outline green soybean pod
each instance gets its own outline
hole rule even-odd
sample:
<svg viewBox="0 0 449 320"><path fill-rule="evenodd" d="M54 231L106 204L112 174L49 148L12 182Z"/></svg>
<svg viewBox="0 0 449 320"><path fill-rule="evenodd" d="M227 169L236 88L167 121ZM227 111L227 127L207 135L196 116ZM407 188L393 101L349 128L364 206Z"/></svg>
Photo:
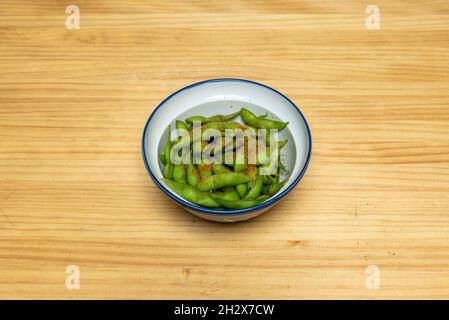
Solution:
<svg viewBox="0 0 449 320"><path fill-rule="evenodd" d="M225 165L221 164L213 164L213 168L212 166L213 172L214 174L218 174L232 172L230 168ZM239 193L236 191L235 187L229 186L231 187L226 187L222 190L229 192L227 193L233 193L232 197L237 197L237 199L240 199ZM228 199L223 199L226 200Z"/></svg>
<svg viewBox="0 0 449 320"><path fill-rule="evenodd" d="M234 121L215 121L213 122L209 122L201 125L201 131L204 132L209 129L215 129L221 131L223 135L224 134L226 129L234 130L238 129L242 129L242 130L246 129L246 127L239 123Z"/></svg>
<svg viewBox="0 0 449 320"><path fill-rule="evenodd" d="M257 154L257 165L267 165L265 164L269 163L270 159L269 154L268 156L266 152L261 152Z"/></svg>
<svg viewBox="0 0 449 320"><path fill-rule="evenodd" d="M165 154L164 153L160 153L162 154L159 154L159 159L163 165L167 165L166 164Z"/></svg>
<svg viewBox="0 0 449 320"><path fill-rule="evenodd" d="M277 184L279 179L279 175L277 174L275 175L263 175L263 184L266 185L272 185Z"/></svg>
<svg viewBox="0 0 449 320"><path fill-rule="evenodd" d="M211 164L202 163L198 165L198 168L201 179L209 177L212 175L212 164Z"/></svg>
<svg viewBox="0 0 449 320"><path fill-rule="evenodd" d="M224 122L224 129L236 130L239 129L243 131L247 130L248 127L247 126L235 121L226 121L228 122Z"/></svg>
<svg viewBox="0 0 449 320"><path fill-rule="evenodd" d="M268 195L261 195L255 199L257 200L261 203L265 201L270 198Z"/></svg>
<svg viewBox="0 0 449 320"><path fill-rule="evenodd" d="M168 179L164 179L163 181L176 193L183 198L191 202L202 206L215 208L216 207L221 207L221 205L211 198L207 193L201 192L192 187L188 185Z"/></svg>
<svg viewBox="0 0 449 320"><path fill-rule="evenodd" d="M266 152L262 152L257 154L257 164L268 170L270 170L269 168L274 165L274 156L271 155L269 147L268 149L267 147ZM287 171L285 167L281 161L280 154L281 156L281 148L285 146L288 140L278 141L278 147L277 152L275 149L275 153L276 151L278 155L278 167L284 171Z"/></svg>
<svg viewBox="0 0 449 320"><path fill-rule="evenodd" d="M265 195L268 196L268 193L270 185L263 185L261 189L261 195Z"/></svg>
<svg viewBox="0 0 449 320"><path fill-rule="evenodd" d="M263 177L258 175L253 186L246 194L243 199L246 200L252 199L256 199L260 194L262 190L263 182Z"/></svg>
<svg viewBox="0 0 449 320"><path fill-rule="evenodd" d="M270 196L272 196L279 192L282 188L287 182L287 179L283 181L272 185L269 188L267 194Z"/></svg>
<svg viewBox="0 0 449 320"><path fill-rule="evenodd" d="M245 183L245 184L250 180L246 175L233 172L218 174L203 178L203 176L197 186L198 190L203 191L209 191L229 186L234 186Z"/></svg>
<svg viewBox="0 0 449 320"><path fill-rule="evenodd" d="M234 164L234 171L237 172L241 172L245 171L245 169L247 166L247 164L245 163L241 164Z"/></svg>
<svg viewBox="0 0 449 320"><path fill-rule="evenodd" d="M210 196L215 199L219 199L229 201L241 200L238 194L233 187L226 187L222 189L224 191L218 191L210 193Z"/></svg>
<svg viewBox="0 0 449 320"><path fill-rule="evenodd" d="M270 176L269 177L270 181L271 179L271 184L275 184L279 183L279 173L276 173Z"/></svg>
<svg viewBox="0 0 449 320"><path fill-rule="evenodd" d="M288 143L288 140L280 140L282 141L278 141L278 148L281 149Z"/></svg>
<svg viewBox="0 0 449 320"><path fill-rule="evenodd" d="M185 129L183 130L189 131L190 129L188 125L184 122L180 120L176 120L176 129Z"/></svg>
<svg viewBox="0 0 449 320"><path fill-rule="evenodd" d="M200 177L198 169L194 164L191 163L187 165L186 175L187 173L187 181L190 186L195 187L197 187L196 186L200 180Z"/></svg>
<svg viewBox="0 0 449 320"><path fill-rule="evenodd" d="M258 169L257 167L253 165L249 165L245 170L245 173L250 179L248 183L248 189L251 189L253 186L258 175Z"/></svg>
<svg viewBox="0 0 449 320"><path fill-rule="evenodd" d="M285 172L287 172L287 170L281 160L280 156L279 155L278 165L279 169Z"/></svg>
<svg viewBox="0 0 449 320"><path fill-rule="evenodd" d="M279 169L285 171L283 172L287 172L287 170L283 163L282 163L280 155L281 155L280 150L287 144L288 140L281 140L283 141L278 141L278 146L279 154L278 163Z"/></svg>
<svg viewBox="0 0 449 320"><path fill-rule="evenodd" d="M248 164L247 149L246 151L245 145L243 145L236 148L235 161L234 159L235 162L233 167L235 172L244 172ZM240 152L240 155L238 159L237 156L239 155ZM240 157L243 156L243 159ZM240 161L243 160L243 162ZM238 160L238 164L237 162Z"/></svg>
<svg viewBox="0 0 449 320"><path fill-rule="evenodd" d="M219 122L211 122L204 124L202 124L201 129L202 132L204 132L209 129L215 129L221 131L223 131L225 128L225 123L223 122L217 121Z"/></svg>
<svg viewBox="0 0 449 320"><path fill-rule="evenodd" d="M240 111L234 113L226 115L217 115L209 117L201 121L202 123L217 122L217 121L224 122L228 121L236 117L240 114Z"/></svg>
<svg viewBox="0 0 449 320"><path fill-rule="evenodd" d="M191 125L194 123L192 122L201 122L205 120L207 118L203 116L191 116L193 117L189 117L185 119L186 122Z"/></svg>
<svg viewBox="0 0 449 320"><path fill-rule="evenodd" d="M222 164L214 163L212 166L212 170L214 174L217 174L231 172L231 169L226 166Z"/></svg>
<svg viewBox="0 0 449 320"><path fill-rule="evenodd" d="M263 177L263 185L269 185L271 184L271 180L269 179L269 175L265 175L261 176Z"/></svg>
<svg viewBox="0 0 449 320"><path fill-rule="evenodd" d="M261 202L258 200L244 200L242 199L234 201L228 201L220 199L215 199L216 203L217 202L224 207L230 209L244 209L252 207L257 205Z"/></svg>
<svg viewBox="0 0 449 320"><path fill-rule="evenodd" d="M223 136L225 133L225 129L227 129L235 127L242 126L241 124L234 122L231 121L227 122L212 122L201 126L201 135L199 134L193 134L193 129L191 128L188 130L190 139L184 139L184 141L176 143L178 144L176 145L180 148L187 146L189 144L195 143L199 142L202 138L204 134L205 131L209 129L215 129L220 131Z"/></svg>
<svg viewBox="0 0 449 320"><path fill-rule="evenodd" d="M240 197L240 198L244 198L244 197L246 194L248 190L248 186L247 183L242 183L244 184L240 184L236 186L235 187L235 188Z"/></svg>
<svg viewBox="0 0 449 320"><path fill-rule="evenodd" d="M186 182L186 165L182 164L175 164L173 168L173 180L177 182L187 183Z"/></svg>
<svg viewBox="0 0 449 320"><path fill-rule="evenodd" d="M223 191L228 193L230 196L231 197L236 200L240 199L240 197L234 186L228 186L230 187L226 187L222 188Z"/></svg>
<svg viewBox="0 0 449 320"><path fill-rule="evenodd" d="M279 169L279 159L280 151L277 149L275 149L273 153L270 153L269 157L269 161L264 164L260 166L260 172L262 172L264 174L271 174L269 175L276 173Z"/></svg>
<svg viewBox="0 0 449 320"><path fill-rule="evenodd" d="M242 108L240 113L244 122L248 125L259 129L274 129L281 130L285 128L288 124L288 122L284 122L265 119L263 118L259 118L247 109L246 108Z"/></svg>
<svg viewBox="0 0 449 320"><path fill-rule="evenodd" d="M168 137L167 142L164 149L165 162L166 162L164 169L164 177L167 179L171 179L173 175L173 165L170 159L170 152L172 147L171 138L170 140L171 130L169 125L168 130Z"/></svg>
<svg viewBox="0 0 449 320"><path fill-rule="evenodd" d="M230 120L236 117L240 114L240 111L234 113L226 115L217 115L209 117L199 116L193 116L186 119L186 122L191 124L196 121L196 122L200 122L203 124L205 124L213 122L225 122Z"/></svg>
<svg viewBox="0 0 449 320"><path fill-rule="evenodd" d="M213 168L212 166L213 172L214 174L218 174L232 172L232 170L228 167L226 165L220 164L213 164ZM240 198L238 193L235 188L236 187L230 186L231 187L226 187L222 190L228 190L226 191L230 193L232 192L238 199Z"/></svg>

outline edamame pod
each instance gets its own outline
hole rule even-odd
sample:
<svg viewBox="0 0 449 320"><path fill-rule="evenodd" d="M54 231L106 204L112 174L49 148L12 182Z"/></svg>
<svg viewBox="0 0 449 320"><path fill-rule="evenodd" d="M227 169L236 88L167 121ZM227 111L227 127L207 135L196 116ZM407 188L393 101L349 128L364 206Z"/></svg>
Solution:
<svg viewBox="0 0 449 320"><path fill-rule="evenodd" d="M253 186L258 175L258 170L256 166L249 165L245 170L245 173L250 179L248 183L248 187L250 190Z"/></svg>
<svg viewBox="0 0 449 320"><path fill-rule="evenodd" d="M202 163L198 165L198 168L201 179L209 177L212 175L212 164L211 164Z"/></svg>
<svg viewBox="0 0 449 320"><path fill-rule="evenodd" d="M280 156L278 162L279 169L283 170L285 173L287 170L283 164L280 158Z"/></svg>
<svg viewBox="0 0 449 320"><path fill-rule="evenodd" d="M240 114L240 110L238 112L227 115L217 115L206 118L201 116L196 116L190 117L186 119L186 122L191 123L195 121L202 122L200 123L204 124L212 122L225 122L230 120L236 117Z"/></svg>
<svg viewBox="0 0 449 320"><path fill-rule="evenodd" d="M226 115L218 115L212 116L203 120L202 123L206 123L219 121L224 122L228 121L236 117L240 114L240 111L234 113Z"/></svg>
<svg viewBox="0 0 449 320"><path fill-rule="evenodd" d="M185 184L181 183L168 179L162 180L174 191L180 196L185 199L195 204L207 207L219 207L222 206L207 194L208 193L201 192L190 186Z"/></svg>
<svg viewBox="0 0 449 320"><path fill-rule="evenodd" d="M171 133L170 126L168 128L168 137L167 142L164 149L165 162L166 162L164 169L164 177L167 179L171 179L173 175L173 165L170 159L170 153L172 145L170 137Z"/></svg>
<svg viewBox="0 0 449 320"><path fill-rule="evenodd" d="M201 122L205 120L207 118L203 116L192 116L185 119L185 120L188 124L192 125L194 121L195 122Z"/></svg>
<svg viewBox="0 0 449 320"><path fill-rule="evenodd" d="M267 195L260 195L256 200L260 202L258 203L261 203L269 199L270 197Z"/></svg>
<svg viewBox="0 0 449 320"><path fill-rule="evenodd" d="M240 198L244 198L245 194L246 195L248 188L247 183L242 183L244 184L240 184L235 187L238 194L239 194Z"/></svg>
<svg viewBox="0 0 449 320"><path fill-rule="evenodd" d="M229 201L241 200L237 192L235 191L234 187L225 187L227 188L223 188L223 191L218 191L210 193L210 196L215 199L219 199Z"/></svg>
<svg viewBox="0 0 449 320"><path fill-rule="evenodd" d="M278 141L278 148L279 150L283 148L288 142L288 140L280 140L282 141Z"/></svg>
<svg viewBox="0 0 449 320"><path fill-rule="evenodd" d="M281 160L280 155L280 150L287 144L288 140L281 140L283 141L278 141L279 158L278 160L279 168L285 172L287 172L287 170Z"/></svg>
<svg viewBox="0 0 449 320"><path fill-rule="evenodd" d="M266 185L273 185L278 183L278 180L279 176L271 175L263 175L263 184Z"/></svg>
<svg viewBox="0 0 449 320"><path fill-rule="evenodd" d="M180 119L176 121L176 128L187 130L191 139L178 139L172 142L170 138L170 126L168 130L168 137L163 154L159 154L159 160L164 166L163 170L166 184L181 197L195 204L220 210L249 208L265 201L280 191L288 181L279 182L280 170L286 170L280 159L280 150L287 144L287 140L279 141L274 141L275 136L258 137L256 129L265 129L269 132L274 129L281 130L289 123L267 119L267 114L257 116L244 107L240 112L227 115L215 115L210 117L198 116L188 117L185 122ZM196 147L201 146L201 151L217 159L224 160L225 151L233 151L234 159L225 159L233 163L227 164L201 162L198 166L193 163L187 164L173 164L170 160L170 153L176 148L188 147L189 143ZM230 139L226 135L226 129L239 129L245 131L243 139L236 137ZM220 132L222 139L208 135L208 138L203 134L209 129L215 129ZM192 127L188 125L196 121L201 122L201 130L194 136ZM246 124L242 124L231 120L240 114ZM259 143L268 148L265 152L257 148ZM277 142L277 147L272 151L269 146ZM243 159L238 156L236 155L243 150ZM183 157L192 157L192 151ZM249 138L261 138L264 140L255 140Z"/></svg>
<svg viewBox="0 0 449 320"><path fill-rule="evenodd" d="M284 122L271 120L263 118L259 118L247 109L246 108L242 108L240 113L244 122L248 125L259 129L276 129L280 131L281 130L285 128L288 124L288 122Z"/></svg>
<svg viewBox="0 0 449 320"><path fill-rule="evenodd" d="M286 183L287 181L287 179L283 181L270 186L268 190L268 194L270 197L274 195L279 192Z"/></svg>
<svg viewBox="0 0 449 320"><path fill-rule="evenodd" d="M265 195L268 196L268 192L270 185L263 185L261 191L261 195Z"/></svg>
<svg viewBox="0 0 449 320"><path fill-rule="evenodd" d="M258 175L253 186L247 193L243 198L244 200L255 199L260 195L262 189L263 183L263 177Z"/></svg>
<svg viewBox="0 0 449 320"><path fill-rule="evenodd" d="M244 209L252 207L257 205L262 201L256 200L242 200L244 199L233 201L228 201L220 199L215 199L218 203L224 207L231 209Z"/></svg>
<svg viewBox="0 0 449 320"><path fill-rule="evenodd" d="M163 165L166 165L166 161L164 153L160 154L159 155L159 159Z"/></svg>
<svg viewBox="0 0 449 320"><path fill-rule="evenodd" d="M201 178L200 182L197 185L198 190L203 191L209 191L224 187L237 185L248 182L249 178L246 175L233 172L226 173L219 174L208 176L210 177Z"/></svg>
<svg viewBox="0 0 449 320"><path fill-rule="evenodd" d="M180 120L176 120L176 129L185 129L183 130L189 131L190 129L188 125L184 122Z"/></svg>
<svg viewBox="0 0 449 320"><path fill-rule="evenodd" d="M212 166L212 170L214 174L217 174L231 172L231 169L228 167L222 164L213 164Z"/></svg>
<svg viewBox="0 0 449 320"><path fill-rule="evenodd" d="M181 163L182 164L175 164L173 168L173 180L177 182L186 183L186 167L185 165Z"/></svg>
<svg viewBox="0 0 449 320"><path fill-rule="evenodd" d="M246 163L242 163L240 164L235 164L234 167L234 171L237 172L243 172L247 166L247 164Z"/></svg>
<svg viewBox="0 0 449 320"><path fill-rule="evenodd" d="M190 186L195 187L197 187L196 186L200 180L200 177L198 169L195 165L191 164L188 164L187 167L187 181Z"/></svg>

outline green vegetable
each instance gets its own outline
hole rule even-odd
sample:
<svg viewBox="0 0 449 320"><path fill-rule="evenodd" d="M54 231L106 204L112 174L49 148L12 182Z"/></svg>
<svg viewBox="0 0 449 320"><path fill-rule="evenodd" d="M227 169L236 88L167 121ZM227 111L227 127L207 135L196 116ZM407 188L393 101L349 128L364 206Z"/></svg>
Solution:
<svg viewBox="0 0 449 320"><path fill-rule="evenodd" d="M173 179L174 181L179 182L186 183L186 165L182 164L175 164L173 170Z"/></svg>
<svg viewBox="0 0 449 320"><path fill-rule="evenodd" d="M183 121L177 120L176 121L176 129L183 129L187 131L191 130L190 129L189 126L186 125Z"/></svg>
<svg viewBox="0 0 449 320"><path fill-rule="evenodd" d="M287 171L287 170L281 161L280 157L279 156L278 162L279 168L285 172Z"/></svg>
<svg viewBox="0 0 449 320"><path fill-rule="evenodd" d="M278 141L278 148L279 150L283 148L288 142L288 140L281 140L283 141Z"/></svg>
<svg viewBox="0 0 449 320"><path fill-rule="evenodd" d="M185 199L195 204L207 207L219 207L222 206L218 203L206 193L198 191L198 190L188 185L181 183L168 179L162 180L174 191L179 195Z"/></svg>
<svg viewBox="0 0 449 320"><path fill-rule="evenodd" d="M215 199L219 199L229 201L241 200L237 192L235 191L234 187L225 187L227 188L223 188L223 191L218 191L210 193L210 196Z"/></svg>
<svg viewBox="0 0 449 320"><path fill-rule="evenodd" d="M171 140L170 137L171 133L170 126L168 128L168 137L167 142L164 149L165 162L164 173L164 177L167 179L171 179L173 175L173 165L170 159L170 153L172 146Z"/></svg>
<svg viewBox="0 0 449 320"><path fill-rule="evenodd" d="M197 186L198 190L203 191L210 191L215 189L222 188L228 186L233 186L248 182L249 178L246 175L233 172L228 172L230 173L225 173L213 175L206 177L201 177L201 179Z"/></svg>
<svg viewBox="0 0 449 320"><path fill-rule="evenodd" d="M278 162L279 168L285 172L287 172L287 170L283 164L280 157L280 149L281 149L287 144L288 140L282 140L284 141L279 141L278 143L279 155Z"/></svg>
<svg viewBox="0 0 449 320"><path fill-rule="evenodd" d="M159 154L159 159L163 165L167 165L166 164L165 154L163 153L161 154Z"/></svg>
<svg viewBox="0 0 449 320"><path fill-rule="evenodd" d="M226 208L233 209L244 209L252 207L257 205L262 202L259 200L242 200L244 199L233 201L228 201L220 199L215 199L219 204Z"/></svg>
<svg viewBox="0 0 449 320"><path fill-rule="evenodd" d="M214 174L217 174L231 172L231 169L228 167L222 164L213 164L212 166L212 170Z"/></svg>
<svg viewBox="0 0 449 320"><path fill-rule="evenodd" d="M246 200L252 199L256 199L260 194L262 189L263 183L263 177L258 175L253 186L246 194L243 199Z"/></svg>
<svg viewBox="0 0 449 320"><path fill-rule="evenodd" d="M286 183L287 181L287 179L283 181L275 184L271 185L268 190L268 195L271 196L272 196L279 192Z"/></svg>
<svg viewBox="0 0 449 320"><path fill-rule="evenodd" d="M257 200L261 203L269 199L270 197L267 195L261 195L255 200Z"/></svg>
<svg viewBox="0 0 449 320"><path fill-rule="evenodd" d="M191 125L194 123L192 122L201 122L205 120L206 118L202 116L191 116L193 117L189 117L185 119L186 122Z"/></svg>
<svg viewBox="0 0 449 320"><path fill-rule="evenodd" d="M236 117L240 114L240 111L237 112L232 114L226 115L217 115L207 118L200 116L195 116L187 118L186 121L187 123L192 124L196 121L202 123L200 124L204 124L212 122L225 122L230 120Z"/></svg>
<svg viewBox="0 0 449 320"><path fill-rule="evenodd" d="M198 169L194 164L191 163L187 165L187 181L190 186L196 187L196 186L200 180L200 177Z"/></svg>
<svg viewBox="0 0 449 320"><path fill-rule="evenodd" d="M244 198L245 194L246 195L248 188L247 184L245 183L241 184L240 184L235 187L240 197L240 198Z"/></svg>
<svg viewBox="0 0 449 320"><path fill-rule="evenodd" d="M281 130L285 128L288 124L288 122L283 122L265 119L263 118L259 118L252 113L247 109L246 108L242 108L240 113L244 122L248 125L256 128L267 129L276 129L280 131Z"/></svg>
<svg viewBox="0 0 449 320"><path fill-rule="evenodd" d="M199 172L201 179L209 177L212 175L212 164L208 164L202 163L198 165Z"/></svg>
<svg viewBox="0 0 449 320"><path fill-rule="evenodd" d="M250 165L245 169L245 173L250 179L248 183L248 187L250 190L253 186L258 175L258 169L256 166Z"/></svg>
<svg viewBox="0 0 449 320"><path fill-rule="evenodd" d="M281 171L287 172L280 158L280 150L287 144L288 140L274 141L275 137L271 135L258 142L252 139L258 137L257 129L265 129L269 132L274 129L281 130L287 126L288 122L275 121L267 119L267 114L257 116L244 107L241 111L226 115L216 115L208 117L197 115L183 120L176 120L176 128L186 130L191 139L178 139L172 142L170 138L170 126L168 130L168 137L163 154L159 154L159 159L163 166L164 182L177 194L188 201L201 206L213 208L218 210L243 209L255 206L265 201L279 192L289 179L279 182ZM224 162L224 152L231 151L235 152L231 163L210 163L200 159L187 165L184 160L193 160L193 151L200 146L202 154L210 154L215 160L217 155ZM183 161L179 164L171 163L170 156L174 148L180 151L184 147L188 147L191 143L190 153L183 154ZM244 139L237 138L225 139L226 129L245 131ZM209 129L217 129L222 139L212 139L204 134ZM190 125L194 122L201 122L201 132L194 131ZM266 152L260 152L256 145L261 142L266 148ZM233 121L240 114L245 124ZM269 150L273 143L277 143L277 149ZM243 159L237 157L237 152L243 152ZM257 162L252 164L249 160Z"/></svg>

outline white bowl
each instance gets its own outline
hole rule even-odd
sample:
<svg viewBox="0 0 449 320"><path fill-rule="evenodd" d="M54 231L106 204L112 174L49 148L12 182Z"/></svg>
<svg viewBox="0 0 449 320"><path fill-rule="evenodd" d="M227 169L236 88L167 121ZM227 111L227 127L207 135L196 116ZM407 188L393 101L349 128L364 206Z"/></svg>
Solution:
<svg viewBox="0 0 449 320"><path fill-rule="evenodd" d="M310 160L312 143L309 127L302 113L290 99L274 89L262 84L248 80L224 78L225 79L212 79L193 84L179 90L172 94L159 104L148 119L143 132L142 143L142 149L143 159L148 172L155 183L162 191L178 204L195 215L208 220L223 222L232 222L246 220L261 214L273 206L289 192L300 180L304 174ZM159 161L158 155L162 153L167 137L169 124L174 129L176 120L181 120L194 115L210 116L218 114L226 114L235 112L244 106L257 115L267 113L269 118L276 120L289 121L287 128L279 132L279 140L288 139L288 143L281 151L281 160L289 172L289 180L278 193L266 201L256 206L246 209L222 211L199 206L183 199L171 190L163 181L163 166ZM242 121L238 117L236 121Z"/></svg>

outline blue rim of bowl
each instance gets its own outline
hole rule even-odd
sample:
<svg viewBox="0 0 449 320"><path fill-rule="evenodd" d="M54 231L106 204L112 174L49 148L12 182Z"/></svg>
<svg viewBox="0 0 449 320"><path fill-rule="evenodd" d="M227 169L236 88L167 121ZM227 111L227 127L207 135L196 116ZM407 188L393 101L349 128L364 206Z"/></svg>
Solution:
<svg viewBox="0 0 449 320"><path fill-rule="evenodd" d="M272 205L289 193L294 188L304 175L310 161L311 156L312 144L311 134L309 126L304 116L298 107L286 96L280 92L266 85L250 80L235 78L218 78L201 81L187 86L176 91L163 100L154 110L151 114L145 125L142 137L142 153L145 166L150 176L156 185L167 195L172 199L183 206L204 213L224 216L241 214L253 212ZM304 122L307 130L309 147L306 161L300 173L294 181L289 184L287 188L277 195L262 203L256 206L244 209L223 211L210 209L193 204L184 200L173 193L160 183L149 167L145 150L145 142L146 132L153 116L170 98L185 90L205 84L215 82L241 82L254 84L268 89L276 93L287 100L294 108L297 111Z"/></svg>

